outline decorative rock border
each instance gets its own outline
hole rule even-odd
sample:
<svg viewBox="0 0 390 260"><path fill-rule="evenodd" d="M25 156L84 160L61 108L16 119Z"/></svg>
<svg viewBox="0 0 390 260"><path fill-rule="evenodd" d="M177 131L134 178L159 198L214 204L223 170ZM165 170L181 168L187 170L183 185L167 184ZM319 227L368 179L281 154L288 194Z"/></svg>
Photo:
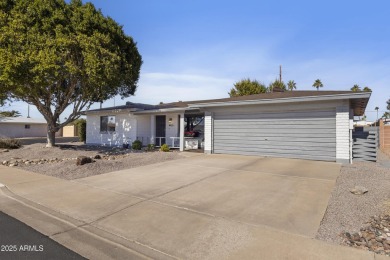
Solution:
<svg viewBox="0 0 390 260"><path fill-rule="evenodd" d="M0 162L0 164L6 166L10 167L21 166L37 165L51 163L57 163L65 161L76 160L77 160L77 157L73 158L66 158L58 159L60 158L42 159L30 159L32 160L17 158L11 158L11 160L5 160L2 162ZM86 156L92 159L113 160L124 158L128 156L132 153L142 153L145 151L134 151L130 152L124 151L126 152L120 151L116 151L112 152L106 152L103 154L97 154L93 156Z"/></svg>
<svg viewBox="0 0 390 260"><path fill-rule="evenodd" d="M360 232L353 233L345 232L341 234L344 239L343 244L353 247L372 251L376 253L385 255L390 256L390 215L384 215L382 216L375 216L371 217L370 221L366 222L364 227L360 228Z"/></svg>

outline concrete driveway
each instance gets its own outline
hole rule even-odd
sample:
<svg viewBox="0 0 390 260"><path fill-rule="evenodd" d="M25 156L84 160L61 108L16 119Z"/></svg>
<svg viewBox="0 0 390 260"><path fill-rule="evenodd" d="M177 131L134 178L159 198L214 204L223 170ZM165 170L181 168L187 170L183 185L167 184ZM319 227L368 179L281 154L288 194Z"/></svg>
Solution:
<svg viewBox="0 0 390 260"><path fill-rule="evenodd" d="M83 239L79 232L89 232L118 243L143 254L160 259L251 259L255 258L274 259L368 259L374 259L374 254L349 248L332 245L313 239L326 209L329 197L340 170L340 164L290 159L265 158L250 156L185 154L187 158L151 165L70 181L17 170L0 171L0 182L4 183L14 193L53 211L75 220L73 224L76 228L63 228L45 225L40 230L57 241L66 245L79 253L89 255L84 249L91 239ZM1 207L5 211L17 215L10 205L3 203ZM28 222L35 223L23 214L18 215ZM103 247L101 254L112 253Z"/></svg>
<svg viewBox="0 0 390 260"><path fill-rule="evenodd" d="M76 181L84 184L138 197L144 202L134 207L130 207L114 217L106 218L98 223L103 226L110 225L125 216L129 220L118 230L141 224L136 222L146 208L148 215L142 217L142 221L151 222L157 216L162 218L166 209L174 209L182 214L190 216L194 213L216 216L243 223L260 226L264 225L288 232L310 237L314 237L326 209L329 197L340 170L340 165L333 163L287 159L275 158L262 158L251 156L221 155L198 155L186 159L173 161L159 165L153 165L85 178ZM177 220L176 224L183 222L184 227L187 223L184 216Z"/></svg>

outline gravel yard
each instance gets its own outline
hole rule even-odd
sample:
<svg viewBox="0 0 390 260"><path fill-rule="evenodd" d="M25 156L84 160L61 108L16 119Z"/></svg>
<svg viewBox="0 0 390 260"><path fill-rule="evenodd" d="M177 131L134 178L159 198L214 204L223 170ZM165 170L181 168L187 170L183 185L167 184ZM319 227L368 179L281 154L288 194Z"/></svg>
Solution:
<svg viewBox="0 0 390 260"><path fill-rule="evenodd" d="M106 147L89 146L78 143L63 144L53 148L45 148L45 144L41 143L35 143L37 144L25 145L19 149L11 150L0 150L0 164L7 161L18 165L14 167L19 167L25 170L39 173L69 180L81 178L110 172L125 169L132 168L155 163L182 158L181 154L175 151L167 152L152 151L154 152L146 152L117 149ZM95 162L79 166L76 165L76 157L81 156L93 157L99 154L103 159L95 159Z"/></svg>
<svg viewBox="0 0 390 260"><path fill-rule="evenodd" d="M341 172L338 178L330 199L327 210L322 221L316 237L319 239L338 244L343 243L343 238L340 234L347 231L351 233L358 232L372 216L376 216L390 214L390 158L383 153L379 152L377 163L369 162L357 162L351 165L346 165L342 166ZM362 195L354 195L349 191L357 185L367 188L368 192Z"/></svg>

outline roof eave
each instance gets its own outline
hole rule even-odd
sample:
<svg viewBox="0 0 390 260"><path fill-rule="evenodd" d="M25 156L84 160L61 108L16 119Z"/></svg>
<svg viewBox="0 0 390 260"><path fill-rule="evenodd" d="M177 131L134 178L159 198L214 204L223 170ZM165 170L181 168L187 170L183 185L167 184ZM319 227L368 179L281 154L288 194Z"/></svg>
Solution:
<svg viewBox="0 0 390 260"><path fill-rule="evenodd" d="M103 112L103 113L107 112L120 113L126 112L124 113L129 113L141 110L136 108L117 109L114 108L112 109L100 109L84 111L83 112L84 115L90 114L94 114Z"/></svg>
<svg viewBox="0 0 390 260"><path fill-rule="evenodd" d="M186 107L182 107L178 108L174 108L158 109L148 110L138 111L134 112L135 115L142 114L154 114L159 113L176 112L183 112L189 108Z"/></svg>
<svg viewBox="0 0 390 260"><path fill-rule="evenodd" d="M285 103L299 102L322 101L332 100L355 99L369 99L371 94L370 92L361 92L362 93L328 95L318 96L293 97L285 98L264 99L250 100L233 101L202 103L198 103L190 104L188 108L196 108L215 107L225 106L248 105L264 104Z"/></svg>

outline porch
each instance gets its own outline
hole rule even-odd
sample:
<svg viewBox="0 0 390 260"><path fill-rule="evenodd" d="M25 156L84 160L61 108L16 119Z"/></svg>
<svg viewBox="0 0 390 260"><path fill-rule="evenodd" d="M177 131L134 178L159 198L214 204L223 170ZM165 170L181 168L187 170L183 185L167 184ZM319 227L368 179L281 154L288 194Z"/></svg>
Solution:
<svg viewBox="0 0 390 260"><path fill-rule="evenodd" d="M153 144L157 147L161 147L163 144L167 144L171 148L175 149L191 151L203 152L204 148L204 113L197 110L191 111L181 111L181 113L176 112L158 113L149 113L146 115L143 113L135 113L137 120L137 135L136 139L141 141L144 145Z"/></svg>

